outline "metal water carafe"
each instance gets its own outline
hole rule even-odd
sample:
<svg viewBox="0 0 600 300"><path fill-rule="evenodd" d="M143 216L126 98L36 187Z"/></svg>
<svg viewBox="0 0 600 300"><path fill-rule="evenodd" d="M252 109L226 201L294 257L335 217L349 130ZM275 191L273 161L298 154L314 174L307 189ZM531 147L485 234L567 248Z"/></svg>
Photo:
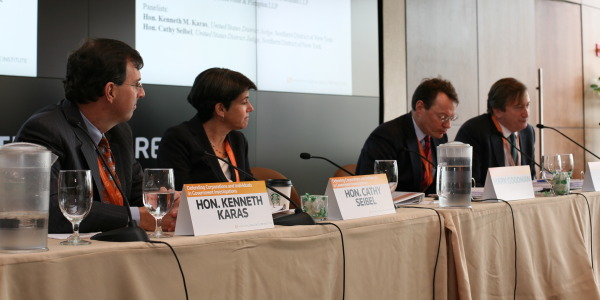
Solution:
<svg viewBox="0 0 600 300"><path fill-rule="evenodd" d="M471 207L472 168L472 146L459 142L451 142L437 146L437 158L438 162L437 169L437 194L439 198L439 203L440 207Z"/></svg>
<svg viewBox="0 0 600 300"><path fill-rule="evenodd" d="M51 171L51 167L58 157L43 146L30 143L11 143L0 147L0 252L34 252L47 250L48 218Z"/></svg>

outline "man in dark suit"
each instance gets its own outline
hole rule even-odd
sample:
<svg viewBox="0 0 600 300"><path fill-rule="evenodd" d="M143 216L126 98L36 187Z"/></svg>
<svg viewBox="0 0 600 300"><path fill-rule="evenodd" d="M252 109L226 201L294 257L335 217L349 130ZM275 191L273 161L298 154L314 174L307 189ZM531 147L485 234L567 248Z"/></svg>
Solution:
<svg viewBox="0 0 600 300"><path fill-rule="evenodd" d="M128 213L122 202L128 200L130 204L133 217L139 221L141 227L147 230L153 230L155 226L154 219L143 206L142 195L142 168L135 158L132 131L126 122L131 118L137 102L145 93L140 81L140 70L143 65L143 60L137 51L123 42L107 39L92 39L87 41L77 50L69 56L64 84L66 98L56 104L46 107L35 113L23 124L14 141L35 143L46 147L59 157L52 167L49 212L49 233L63 233L72 231L71 223L62 215L58 205L57 194L57 180L60 169L90 169L93 177L94 201L90 213L79 226L82 232L104 231L126 226L128 219ZM103 138L107 138L115 167L115 172L124 194L113 188L107 188L103 182L100 169L105 167L99 159L96 147ZM173 209L162 224L166 230L174 230L177 209ZM111 201L113 197L121 200L120 206Z"/></svg>
<svg viewBox="0 0 600 300"><path fill-rule="evenodd" d="M514 78L503 78L493 84L488 94L487 105L487 113L473 118L464 123L459 130L455 140L469 144L473 147L473 155L472 174L477 186L484 186L488 168L495 167L522 165L530 166L532 178L535 174L533 157L534 153L535 136L533 127L527 123L530 99L525 85ZM527 154L522 156L521 152Z"/></svg>
<svg viewBox="0 0 600 300"><path fill-rule="evenodd" d="M436 170L433 164L437 163L436 148L439 144L446 143L448 139L446 133L450 126L450 122L456 119L455 111L458 104L458 98L455 90L450 82L439 78L422 80L412 96L412 111L395 119L382 124L375 129L366 140L358 160L356 173L360 175L365 174L374 174L374 160L396 160L398 165L398 184L396 190L418 192L435 193L435 174Z"/></svg>

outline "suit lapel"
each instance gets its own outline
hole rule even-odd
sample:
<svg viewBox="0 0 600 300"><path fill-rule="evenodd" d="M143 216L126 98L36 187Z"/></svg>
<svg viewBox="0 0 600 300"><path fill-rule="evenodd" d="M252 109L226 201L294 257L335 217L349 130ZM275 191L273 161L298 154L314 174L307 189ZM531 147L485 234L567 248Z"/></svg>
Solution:
<svg viewBox="0 0 600 300"><path fill-rule="evenodd" d="M79 142L79 148L84 158L86 163L92 174L93 180L97 191L102 191L103 189L102 181L100 177L96 149L91 140L89 134L85 131L85 127L83 119L76 105L68 100L64 99L62 104L64 116L72 127L73 131Z"/></svg>
<svg viewBox="0 0 600 300"><path fill-rule="evenodd" d="M503 166L505 165L504 152L504 146L502 138L497 135L494 134L490 137L492 146L491 149L493 153L493 156L497 166Z"/></svg>
<svg viewBox="0 0 600 300"><path fill-rule="evenodd" d="M495 163L495 166L505 166L504 147L504 140L500 137L501 131L497 135L498 130L495 125L491 115L488 114L488 118L490 129L490 140L491 152L492 158ZM494 164L490 165L493 166Z"/></svg>
<svg viewBox="0 0 600 300"><path fill-rule="evenodd" d="M419 147L411 114L409 113L407 118L405 120L406 124L403 126L404 128L409 127L411 130L407 134L406 146L409 150L411 173L415 175L413 179L413 186L419 188L423 177L423 171L421 161ZM398 172L405 172L402 170L398 170Z"/></svg>

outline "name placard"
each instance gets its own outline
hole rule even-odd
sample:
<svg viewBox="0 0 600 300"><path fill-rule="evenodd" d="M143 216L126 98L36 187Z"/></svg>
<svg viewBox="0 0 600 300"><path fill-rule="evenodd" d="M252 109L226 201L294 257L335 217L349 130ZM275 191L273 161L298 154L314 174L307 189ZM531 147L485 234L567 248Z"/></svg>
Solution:
<svg viewBox="0 0 600 300"><path fill-rule="evenodd" d="M271 212L271 208L264 181L253 181L249 182L233 182L198 184L187 184L183 186L181 202L176 223L175 235L193 235L194 236L261 229L274 227Z"/></svg>
<svg viewBox="0 0 600 300"><path fill-rule="evenodd" d="M508 201L513 200L527 199L534 198L534 194L530 168L529 166L514 166L510 167L503 167L489 168L486 178L483 195L483 199L500 199Z"/></svg>
<svg viewBox="0 0 600 300"><path fill-rule="evenodd" d="M582 189L585 192L590 191L600 191L600 162L588 162L586 165L586 169Z"/></svg>
<svg viewBox="0 0 600 300"><path fill-rule="evenodd" d="M330 178L325 193L328 197L328 219L338 220L341 219L345 220L349 219L395 213L395 210L387 178L385 174L376 174L372 175L367 175Z"/></svg>

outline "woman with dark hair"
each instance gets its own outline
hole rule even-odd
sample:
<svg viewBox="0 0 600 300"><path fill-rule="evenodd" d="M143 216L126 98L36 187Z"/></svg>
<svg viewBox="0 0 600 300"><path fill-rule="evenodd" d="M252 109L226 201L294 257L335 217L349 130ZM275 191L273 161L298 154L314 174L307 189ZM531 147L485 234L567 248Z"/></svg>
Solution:
<svg viewBox="0 0 600 300"><path fill-rule="evenodd" d="M158 159L159 166L173 168L176 182L176 189L181 189L184 183L202 183L236 181L246 181L252 179L222 161L215 158L203 155L205 151L227 160L233 165L250 173L250 167L248 161L248 144L244 135L239 131L248 125L249 115L254 109L249 100L249 89L256 89L256 85L244 75L238 72L223 68L211 68L200 73L196 78L187 99L190 104L197 110L197 114L190 120L168 129L163 136L159 146Z"/></svg>

